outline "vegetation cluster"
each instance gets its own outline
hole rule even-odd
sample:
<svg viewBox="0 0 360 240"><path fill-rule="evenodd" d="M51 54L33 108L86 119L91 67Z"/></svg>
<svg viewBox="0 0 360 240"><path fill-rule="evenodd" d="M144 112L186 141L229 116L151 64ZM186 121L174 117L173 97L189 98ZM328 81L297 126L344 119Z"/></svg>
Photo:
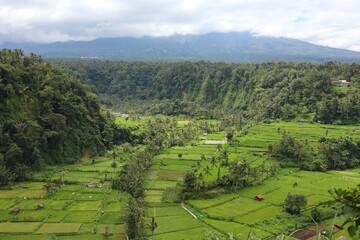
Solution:
<svg viewBox="0 0 360 240"><path fill-rule="evenodd" d="M269 153L279 160L284 167L299 167L302 169L313 171L342 170L352 168L360 167L360 139L353 139L349 137L329 138L321 137L318 144L309 146L308 140L304 144L287 133L285 131L280 140L269 145L268 147Z"/></svg>
<svg viewBox="0 0 360 240"><path fill-rule="evenodd" d="M116 143L126 140L132 140L129 132L116 126L111 115L102 111L99 104L97 95L91 91L89 87L50 64L45 62L39 57L35 55L25 56L21 50L0 50L0 179L0 187L14 180L31 180L31 170L38 170L49 164L56 164L73 163L83 157L95 156L104 153L106 149L110 148Z"/></svg>
<svg viewBox="0 0 360 240"><path fill-rule="evenodd" d="M358 64L346 64L331 62L317 65L304 63L283 63L241 64L200 62L175 62L177 63L89 61L55 61L57 65L64 67L68 73L93 87L95 92L99 93L101 102L115 109L120 109L124 112L138 112L136 113L175 115L183 114L191 116L220 119L227 115L239 113L245 119L260 120L279 119L286 120L297 119L324 123L347 124L358 123L360 119L360 99L358 89L360 82L360 69ZM342 86L334 84L333 80L347 80L351 85Z"/></svg>

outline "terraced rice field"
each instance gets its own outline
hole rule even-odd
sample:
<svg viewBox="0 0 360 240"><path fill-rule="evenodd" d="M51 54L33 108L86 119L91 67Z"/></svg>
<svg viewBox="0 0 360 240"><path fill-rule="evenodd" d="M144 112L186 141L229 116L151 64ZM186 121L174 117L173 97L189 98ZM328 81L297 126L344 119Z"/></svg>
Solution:
<svg viewBox="0 0 360 240"><path fill-rule="evenodd" d="M18 240L27 239L63 239L84 239L88 240L95 239L125 239L125 226L122 212L128 200L127 195L110 189L110 185L111 177L120 170L121 163L118 162L118 168L114 170L110 165L114 161L109 157L95 159L94 161L88 160L79 164L69 165L65 166L60 169L54 169L36 174L35 178L39 180L57 180L66 184L53 185L55 189L45 189L45 182L35 182L14 184L11 189L0 189L0 239L14 239ZM19 208L20 212L16 214L11 213L15 208ZM43 207L38 206L43 203Z"/></svg>
<svg viewBox="0 0 360 240"><path fill-rule="evenodd" d="M158 228L154 231L155 239L200 239L204 239L207 234L214 231L202 222L194 218L180 206L179 199L176 195L178 194L176 186L182 183L182 179L186 172L197 166L197 161L201 160L201 154L209 157L217 152L216 145L200 145L196 146L175 147L162 151L164 152L153 159L146 187L147 217L155 217ZM151 235L150 231L148 234ZM169 201L170 203L165 203Z"/></svg>
<svg viewBox="0 0 360 240"><path fill-rule="evenodd" d="M241 228L236 224L244 225L252 228L253 233L260 230L269 232L276 235L282 232L281 224L286 225L285 223L278 222L276 227L272 228L271 226L279 217L284 214L281 206L285 199L288 193L305 195L308 201L307 210L319 204L333 199L327 191L332 188L354 187L360 183L360 169L356 169L345 171L330 171L326 173L302 171L295 169L282 169L279 174L265 181L263 185L255 186L243 189L235 193L222 195L216 198L203 200L190 200L188 203L197 214L204 216L204 220L217 229L222 232L230 232L237 234ZM254 165L264 160L255 153L267 152L267 145L280 139L281 135L284 130L289 134L304 142L307 141L311 144L317 144L319 139L325 136L334 138L344 136L356 138L360 137L360 126L333 126L316 124L300 123L289 123L282 122L278 123L264 124L257 125L249 129L247 134L239 137L240 142L239 146L226 148L230 153L230 159L249 159ZM257 194L264 194L264 201L258 201L254 199ZM239 227L230 231L229 226L233 226ZM294 183L298 184L294 188Z"/></svg>
<svg viewBox="0 0 360 240"><path fill-rule="evenodd" d="M330 171L326 173L300 171L296 169L281 169L279 174L268 179L261 185L245 188L234 193L224 194L212 199L198 200L189 200L186 205L205 225L199 226L196 220L192 218L192 227L188 226L187 220L180 220L187 218L190 222L191 216L181 209L178 204L169 206L165 196L169 189L175 189L185 172L194 168L202 169L208 165L211 169L210 174L203 177L205 182L216 181L217 165L211 166L210 160L211 156L217 157L219 153L216 145L204 145L200 144L196 146L177 147L168 149L154 159L147 187L148 217L155 216L160 228L154 232L156 239L169 239L175 237L174 239L185 239L195 233L199 235L193 239L201 239L212 231L217 231L224 234L231 233L239 239L244 239L251 232L262 238L268 238L282 233L285 227L296 227L297 218L290 218L283 210L282 205L288 193L306 195L308 202L306 213L319 204L333 199L327 190L338 187L354 187L360 183L360 168L346 171ZM245 160L250 162L253 167L264 163L271 164L273 160L264 155L269 144L280 139L284 131L301 141L316 145L320 137L339 137L343 136L360 137L360 126L333 126L316 124L280 122L276 123L256 125L249 129L247 133L238 137L240 143L236 146L225 145L221 148L229 153L229 161L240 160ZM175 219L178 223L173 230L169 225L170 219ZM255 196L260 193L264 195L264 201L256 201ZM223 138L223 132L209 136L213 139L219 137ZM202 153L206 156L206 161L201 161ZM201 167L197 167L200 160ZM294 188L294 183L298 184Z"/></svg>

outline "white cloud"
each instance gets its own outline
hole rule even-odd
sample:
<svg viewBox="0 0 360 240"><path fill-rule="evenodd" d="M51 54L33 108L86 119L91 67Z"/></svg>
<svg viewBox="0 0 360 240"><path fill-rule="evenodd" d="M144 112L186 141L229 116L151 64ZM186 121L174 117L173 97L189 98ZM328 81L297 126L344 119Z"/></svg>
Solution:
<svg viewBox="0 0 360 240"><path fill-rule="evenodd" d="M356 50L360 50L360 26L357 22L360 9L360 1L354 0L339 1L335 0L300 0L296 1L280 0L150 0L135 1L131 0L37 0L1 0L0 15L0 42L9 41L24 41L45 42L75 40L88 40L100 37L135 36L151 35L156 36L168 36L176 33L185 34L196 34L214 31L220 32L233 31L251 31L263 35L290 37L329 46Z"/></svg>

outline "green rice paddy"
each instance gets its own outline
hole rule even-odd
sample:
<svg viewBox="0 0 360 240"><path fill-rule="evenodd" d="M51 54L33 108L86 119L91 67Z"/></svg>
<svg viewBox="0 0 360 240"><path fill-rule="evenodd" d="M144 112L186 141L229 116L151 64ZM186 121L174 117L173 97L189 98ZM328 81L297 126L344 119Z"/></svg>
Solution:
<svg viewBox="0 0 360 240"><path fill-rule="evenodd" d="M199 144L190 146L165 149L161 154L154 158L150 176L147 185L147 199L148 204L147 217L155 216L159 228L154 232L156 239L186 239L191 236L195 239L202 239L213 231L224 234L231 233L239 239L245 239L251 231L259 237L265 238L281 234L287 228L295 227L298 220L290 218L283 210L282 205L288 193L305 195L308 201L307 210L333 199L327 191L332 188L339 188L354 187L360 183L360 169L356 169L344 171L330 171L325 173L302 171L295 169L281 169L277 175L265 180L264 184L245 188L233 193L223 194L212 199L194 200L188 200L187 205L200 221L193 218L177 204L170 206L164 202L165 189L171 189L181 182L181 178L186 172L198 167L198 161L201 162L200 171L208 165L211 169L210 174L204 177L205 182L216 181L217 165L213 166L209 163L211 156L218 156L217 146ZM265 155L268 145L280 139L284 131L301 141L316 145L321 137L331 137L335 138L345 136L356 138L360 137L360 126L339 126L290 122L281 122L268 124L259 124L248 129L246 134L242 133L237 134L239 143L236 147L225 144L222 148L229 152L229 161L239 160L245 160L250 162L253 167L262 164L272 164L272 160ZM224 139L224 133L207 134L207 139L220 140ZM264 201L259 201L254 199L257 194L264 194ZM177 220L176 228L168 221L166 217ZM202 153L206 158L205 162L200 160ZM188 221L193 223L188 226ZM195 238L192 234L198 234ZM293 187L296 181L297 186Z"/></svg>
<svg viewBox="0 0 360 240"><path fill-rule="evenodd" d="M181 190L182 179L186 172L197 168L201 171L208 166L211 174L204 175L204 182L208 184L216 180L218 165L211 165L211 157L217 157L220 153L216 145L206 145L202 141L197 144L166 149L153 159L146 183L146 223L150 223L151 217L155 217L158 227L154 232L154 239L203 239L213 233L223 235L230 233L239 239L244 239L251 232L264 239L282 233L286 227L295 227L298 219L289 217L282 209L282 204L288 193L306 195L308 203L304 216L310 212L312 208L332 199L327 190L332 188L343 187L353 187L360 183L360 169L341 171L330 171L325 173L302 171L295 169L281 169L278 174L265 180L263 184L245 188L232 193L224 193L214 198L190 200L185 203L185 207L195 214L196 219L180 206L179 194ZM34 239L38 240L59 239L65 240L70 239L125 239L125 230L123 210L128 200L128 195L109 189L112 178L120 170L124 160L131 158L118 148L117 169L110 167L113 161L110 151L107 157L85 160L77 164L64 166L34 174L35 182L13 184L12 189L0 189L0 239ZM355 138L360 137L360 126L339 126L303 123L280 122L268 124L259 124L235 135L239 142L237 146L231 146L227 143L221 147L229 153L229 161L242 160L249 161L253 167L274 162L265 153L269 144L280 139L283 130L301 141L316 145L321 137L336 137L347 136ZM61 187L50 190L44 188L46 181L58 181ZM207 134L207 139L224 140L225 132ZM135 124L122 119L129 128L137 129L141 127L141 123ZM263 194L264 200L259 202L254 199L257 194ZM10 212L18 207L21 211L15 215ZM189 122L184 120L179 123L180 128ZM225 169L221 169L221 174L226 174ZM39 208L39 204L44 204L45 208ZM148 230L147 234L151 237L152 233Z"/></svg>
<svg viewBox="0 0 360 240"><path fill-rule="evenodd" d="M0 239L71 239L84 239L88 240L95 239L125 239L125 228L123 216L123 211L128 199L127 195L110 189L109 187L111 179L114 173L114 169L110 166L114 160L110 157L104 157L91 160L86 160L78 164L64 166L59 169L53 169L35 174L35 178L38 182L20 183L13 185L11 189L0 189ZM56 180L60 182L55 188L46 190L45 183L40 181L45 179L50 180ZM16 208L20 208L20 212L14 215L10 212ZM115 173L120 170L121 163L118 163ZM44 207L38 207L41 203Z"/></svg>

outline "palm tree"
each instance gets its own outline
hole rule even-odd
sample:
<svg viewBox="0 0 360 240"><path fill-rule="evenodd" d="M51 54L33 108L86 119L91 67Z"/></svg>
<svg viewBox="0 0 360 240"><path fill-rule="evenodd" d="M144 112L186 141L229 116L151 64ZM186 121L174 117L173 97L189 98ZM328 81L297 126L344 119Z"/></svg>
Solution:
<svg viewBox="0 0 360 240"><path fill-rule="evenodd" d="M117 165L114 158L113 164L112 162L111 166L113 169L113 178L112 176L113 181L113 185L114 185L115 177L115 170L117 167Z"/></svg>
<svg viewBox="0 0 360 240"><path fill-rule="evenodd" d="M220 154L220 158L224 160L225 160L225 166L228 166L229 164L228 160L229 162L229 155L227 151L225 150Z"/></svg>
<svg viewBox="0 0 360 240"><path fill-rule="evenodd" d="M151 221L146 227L150 230L152 234L152 238L154 238L154 232L157 228L157 224L155 220L155 217L152 217Z"/></svg>
<svg viewBox="0 0 360 240"><path fill-rule="evenodd" d="M203 169L206 176L212 175L211 172L210 168L208 165Z"/></svg>
<svg viewBox="0 0 360 240"><path fill-rule="evenodd" d="M212 167L216 165L217 162L215 156L212 156L211 158L211 162L210 162L212 166Z"/></svg>

